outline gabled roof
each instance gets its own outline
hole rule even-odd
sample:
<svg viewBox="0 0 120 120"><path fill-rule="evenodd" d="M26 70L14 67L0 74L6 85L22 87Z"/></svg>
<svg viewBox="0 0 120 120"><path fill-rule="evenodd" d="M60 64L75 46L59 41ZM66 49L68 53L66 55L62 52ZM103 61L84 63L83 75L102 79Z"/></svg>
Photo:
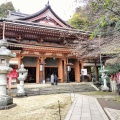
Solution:
<svg viewBox="0 0 120 120"><path fill-rule="evenodd" d="M59 17L57 16L55 12L54 12L49 4L48 4L45 6L46 7L41 10L31 15L25 17L19 18L17 19L20 20L32 22L36 22L37 23L39 21L45 20L45 19L49 21L55 21L53 22L57 24L56 25L60 26L58 27L71 28L71 26L69 25Z"/></svg>

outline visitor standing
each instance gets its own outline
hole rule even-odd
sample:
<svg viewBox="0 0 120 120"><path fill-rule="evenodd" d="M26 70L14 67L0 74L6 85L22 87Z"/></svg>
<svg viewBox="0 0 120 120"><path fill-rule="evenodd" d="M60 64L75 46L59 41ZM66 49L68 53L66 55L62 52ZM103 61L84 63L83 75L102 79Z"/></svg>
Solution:
<svg viewBox="0 0 120 120"><path fill-rule="evenodd" d="M52 74L51 77L51 85L54 85L54 74Z"/></svg>
<svg viewBox="0 0 120 120"><path fill-rule="evenodd" d="M58 83L58 78L56 74L55 74L54 78L55 82L55 85L59 84Z"/></svg>

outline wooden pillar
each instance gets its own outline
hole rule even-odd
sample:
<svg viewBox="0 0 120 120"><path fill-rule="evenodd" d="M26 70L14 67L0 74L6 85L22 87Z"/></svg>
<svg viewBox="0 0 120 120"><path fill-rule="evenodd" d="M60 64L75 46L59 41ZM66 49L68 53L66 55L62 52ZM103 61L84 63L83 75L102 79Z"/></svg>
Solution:
<svg viewBox="0 0 120 120"><path fill-rule="evenodd" d="M84 67L84 64L81 60L80 62L80 79L81 77L81 69L85 68ZM80 80L81 82L81 79Z"/></svg>
<svg viewBox="0 0 120 120"><path fill-rule="evenodd" d="M85 68L84 67L84 63L82 61L81 63L81 69Z"/></svg>
<svg viewBox="0 0 120 120"><path fill-rule="evenodd" d="M87 72L89 79L89 81L92 81L91 70L91 66L87 67L87 69L88 72Z"/></svg>
<svg viewBox="0 0 120 120"><path fill-rule="evenodd" d="M96 81L99 81L98 72L97 66L95 61L95 75Z"/></svg>
<svg viewBox="0 0 120 120"><path fill-rule="evenodd" d="M80 82L80 70L79 61L77 60L75 60L74 68L75 74L75 82Z"/></svg>
<svg viewBox="0 0 120 120"><path fill-rule="evenodd" d="M58 78L62 80L59 81L63 83L64 82L63 79L63 69L62 58L60 58L58 62Z"/></svg>
<svg viewBox="0 0 120 120"><path fill-rule="evenodd" d="M68 59L64 58L64 82L67 82L67 72L66 68L67 60Z"/></svg>
<svg viewBox="0 0 120 120"><path fill-rule="evenodd" d="M39 56L36 61L36 83L40 83L40 67Z"/></svg>
<svg viewBox="0 0 120 120"><path fill-rule="evenodd" d="M43 68L43 80L45 80L45 65L44 63ZM43 61L45 64L45 59L44 58Z"/></svg>
<svg viewBox="0 0 120 120"><path fill-rule="evenodd" d="M45 61L44 57L43 56L40 60L40 63L44 63L42 64L43 66L43 71L39 71L40 73L40 83L44 82L42 81L45 80L45 63L44 65Z"/></svg>
<svg viewBox="0 0 120 120"><path fill-rule="evenodd" d="M21 62L21 60L22 58L20 54L18 54L18 68L20 68Z"/></svg>

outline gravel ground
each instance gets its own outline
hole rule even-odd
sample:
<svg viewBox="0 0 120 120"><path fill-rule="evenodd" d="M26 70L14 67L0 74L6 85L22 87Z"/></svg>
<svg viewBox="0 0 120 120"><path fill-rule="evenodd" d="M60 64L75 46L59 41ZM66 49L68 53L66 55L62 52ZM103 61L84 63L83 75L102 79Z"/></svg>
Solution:
<svg viewBox="0 0 120 120"><path fill-rule="evenodd" d="M34 96L19 98L14 98L13 100L17 105L16 107L6 110L1 110L0 113L0 120L59 120L60 118L59 113L58 100L59 100L61 111L61 120L63 120L67 113L71 105L71 101L70 96L66 95L58 94L60 95L48 95Z"/></svg>

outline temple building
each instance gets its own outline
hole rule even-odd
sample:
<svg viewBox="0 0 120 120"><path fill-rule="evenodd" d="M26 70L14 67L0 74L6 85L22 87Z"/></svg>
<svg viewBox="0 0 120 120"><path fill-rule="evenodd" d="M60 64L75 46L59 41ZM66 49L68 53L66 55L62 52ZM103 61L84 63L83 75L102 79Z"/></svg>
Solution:
<svg viewBox="0 0 120 120"><path fill-rule="evenodd" d="M50 80L50 76L53 72L54 73L58 76L59 80L59 82L66 82L69 75L69 81L72 82L80 82L81 69L85 68L90 79L91 81L91 71L90 67L93 66L95 69L96 73L96 77L98 77L98 69L97 69L99 65L97 61L95 60L90 60L86 59L82 61L78 60L75 55L71 54L71 50L74 49L67 44L73 44L73 41L76 40L78 35L82 37L84 39L89 39L90 35L90 33L74 29L60 18L58 17L49 4L47 4L43 9L31 15L14 12L10 12L8 16L8 18L0 19L0 39L2 39L4 33L5 39L6 39L8 43L8 47L12 52L16 52L17 55L16 58L12 58L10 61L10 65L15 69L18 69L20 66L22 62L27 70L28 68L28 77L26 81L27 82L41 83L42 81L43 80L48 81ZM71 67L70 71L67 71L67 66L71 63Z"/></svg>

